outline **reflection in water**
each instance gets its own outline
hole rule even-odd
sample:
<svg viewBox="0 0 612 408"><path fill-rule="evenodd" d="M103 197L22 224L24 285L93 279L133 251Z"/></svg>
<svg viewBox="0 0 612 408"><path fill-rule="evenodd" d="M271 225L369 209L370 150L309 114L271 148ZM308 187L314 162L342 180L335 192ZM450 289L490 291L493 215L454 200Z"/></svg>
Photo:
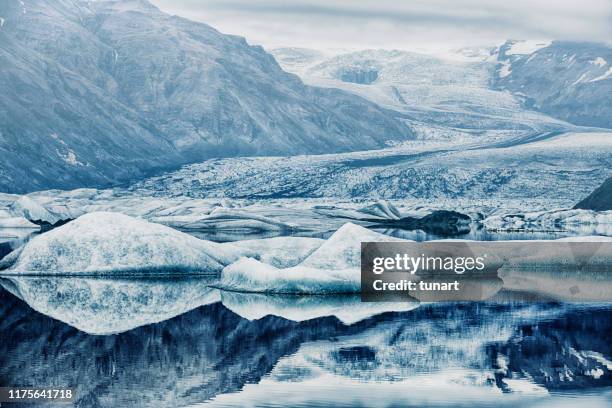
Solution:
<svg viewBox="0 0 612 408"><path fill-rule="evenodd" d="M191 278L171 280L129 280L125 279L113 280L88 278L24 277L8 278L0 278L0 285L13 294L26 302L34 310L64 322L82 331L92 334L109 334L127 331L137 327L166 320L191 310L199 306L217 302L220 298L218 291L210 287L212 280L208 278L195 279Z"/></svg>
<svg viewBox="0 0 612 408"><path fill-rule="evenodd" d="M32 311L26 303L5 291L0 292L0 384L26 386L76 386L79 407L112 406L183 406L205 402L224 406L355 405L376 401L382 406L433 405L524 405L528 402L556 401L566 396L554 394L560 389L591 404L608 402L612 370L610 336L612 332L612 304L516 303L466 303L408 304L403 311L363 310L337 317L323 317L336 311L357 307L353 300L288 298L223 293L214 299L203 282L115 282L72 279L70 284L39 278L2 283L36 307L53 316L60 320L76 319L78 301L86 306L80 325L87 319L101 321L108 315L109 327L117 328L119 317L112 314L117 301L131 313L122 317L132 323L125 326L126 331L111 335L91 335L62 322ZM148 294L160 296L163 288L170 296L162 302L149 304ZM156 318L148 322L138 314ZM271 313L302 321L291 321ZM188 293L183 300L178 293ZM45 288L35 292L33 286Z"/></svg>

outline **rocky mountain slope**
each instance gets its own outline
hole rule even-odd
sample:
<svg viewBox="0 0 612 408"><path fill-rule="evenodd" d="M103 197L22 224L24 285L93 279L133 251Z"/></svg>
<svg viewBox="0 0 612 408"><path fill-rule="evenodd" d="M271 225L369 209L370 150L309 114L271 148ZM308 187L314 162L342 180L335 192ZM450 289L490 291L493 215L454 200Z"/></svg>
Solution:
<svg viewBox="0 0 612 408"><path fill-rule="evenodd" d="M603 184L596 189L588 196L577 204L576 204L575 208L580 209L588 209L598 211L603 211L612 210L612 177L606 180Z"/></svg>
<svg viewBox="0 0 612 408"><path fill-rule="evenodd" d="M567 42L568 41L539 42L509 41L500 47L498 55L498 71L492 82L495 88L510 91L521 98L526 106L579 125L612 128L612 48L603 44Z"/></svg>
<svg viewBox="0 0 612 408"><path fill-rule="evenodd" d="M383 109L363 99L342 91L305 86L298 77L284 72L272 57L260 47L249 45L243 38L225 35L206 25L163 13L145 0L106 1L58 0L24 0L0 3L0 90L0 187L2 191L23 191L57 187L63 188L110 183L140 177L153 171L217 156L254 155L281 155L359 150L383 147L388 140L403 140L411 138L411 131L398 117L398 113Z"/></svg>

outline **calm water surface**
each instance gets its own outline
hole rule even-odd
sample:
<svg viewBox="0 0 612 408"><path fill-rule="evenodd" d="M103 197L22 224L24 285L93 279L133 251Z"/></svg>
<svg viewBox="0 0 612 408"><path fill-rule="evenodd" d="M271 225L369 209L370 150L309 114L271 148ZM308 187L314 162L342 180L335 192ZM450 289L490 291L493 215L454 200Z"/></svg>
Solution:
<svg viewBox="0 0 612 408"><path fill-rule="evenodd" d="M609 406L612 400L612 304L578 304L514 301L508 295L503 302L419 304L400 312L385 312L347 323L347 317L333 315L343 300L321 297L314 302L274 297L220 293L206 287L210 283L188 280L183 282L97 281L58 283L57 278L39 279L31 282L1 281L12 293L27 292L29 285L43 288L30 303L42 314L6 290L0 290L0 384L22 386L76 386L79 407L135 407L211 405L216 406L501 406ZM162 289L170 295L162 303L151 298ZM96 331L114 334L91 334ZM199 290L201 298L193 297Z"/></svg>

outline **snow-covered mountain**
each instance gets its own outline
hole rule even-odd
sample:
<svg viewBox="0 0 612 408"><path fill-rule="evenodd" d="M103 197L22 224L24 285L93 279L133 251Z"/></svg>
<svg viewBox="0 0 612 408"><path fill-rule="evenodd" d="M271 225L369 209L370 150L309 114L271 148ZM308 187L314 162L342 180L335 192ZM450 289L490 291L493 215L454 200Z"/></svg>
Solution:
<svg viewBox="0 0 612 408"><path fill-rule="evenodd" d="M508 41L498 49L498 74L494 76L493 84L496 88L509 90L523 99L526 106L579 125L612 128L612 48L602 44L569 42L563 41Z"/></svg>
<svg viewBox="0 0 612 408"><path fill-rule="evenodd" d="M440 138L440 129L468 132L488 130L517 130L533 132L567 128L568 124L523 107L521 100L509 92L491 88L491 79L496 71L495 49L481 50L463 50L441 56L394 50L368 50L335 54L297 48L282 48L271 50L283 68L298 75L308 84L343 89L371 100L382 106L399 111L407 115L419 136L425 138Z"/></svg>
<svg viewBox="0 0 612 408"><path fill-rule="evenodd" d="M560 41L521 41L511 40L498 47L478 49L465 49L429 55L403 51L367 50L356 52L321 52L297 48L279 48L271 51L284 68L299 75L309 84L343 88L387 107L408 113L413 120L462 128L476 127L485 128L522 128L561 125L546 114L575 125L612 128L610 107L612 103L612 48L603 44Z"/></svg>
<svg viewBox="0 0 612 408"><path fill-rule="evenodd" d="M210 26L163 13L145 0L104 1L64 0L25 0L5 2L0 4L0 147L0 190L17 191L102 184L137 178L152 171L218 156L275 154L281 155L359 150L383 147L388 140L404 140L412 137L411 129L399 119L399 113L383 109L366 100L342 91L305 86L299 78L283 71L272 57L260 47L249 45L243 38L221 34Z"/></svg>

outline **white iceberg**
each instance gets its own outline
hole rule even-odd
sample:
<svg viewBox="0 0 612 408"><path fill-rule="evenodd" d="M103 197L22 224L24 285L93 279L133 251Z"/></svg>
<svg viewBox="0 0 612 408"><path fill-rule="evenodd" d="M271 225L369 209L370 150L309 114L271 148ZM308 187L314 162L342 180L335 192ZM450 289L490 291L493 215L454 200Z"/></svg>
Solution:
<svg viewBox="0 0 612 408"><path fill-rule="evenodd" d="M0 218L0 228L17 228L36 229L36 230L40 229L40 226L35 224L31 222L27 219L23 217L11 217L7 218Z"/></svg>
<svg viewBox="0 0 612 408"><path fill-rule="evenodd" d="M322 245L301 263L301 266L329 270L352 269L359 271L361 260L361 242L412 242L372 231L368 229L351 223L346 223L339 229Z"/></svg>
<svg viewBox="0 0 612 408"><path fill-rule="evenodd" d="M193 229L202 230L207 229L241 231L247 232L260 231L292 230L295 226L264 216L237 209L217 207L209 213L211 214L179 215L159 216L151 218L151 221L184 229Z"/></svg>
<svg viewBox="0 0 612 408"><path fill-rule="evenodd" d="M290 268L280 269L251 258L243 258L223 269L219 285L222 289L243 292L254 292L288 294L325 294L358 293L360 289L360 275L358 270L350 269L334 270L325 270L298 265Z"/></svg>
<svg viewBox="0 0 612 408"><path fill-rule="evenodd" d="M344 293L358 293L361 289L360 263L361 259L361 242L400 242L404 240L377 233L351 223L346 223L318 248L297 265L287 268L279 268L261 262L251 258L243 258L223 269L219 285L222 289L244 292L321 294Z"/></svg>
<svg viewBox="0 0 612 408"><path fill-rule="evenodd" d="M146 274L179 272L202 273L219 272L226 265L234 261L242 254L235 249L211 242L201 240L168 227L116 213L102 212L93 212L85 215L56 229L35 237L20 250L9 255L0 263L0 268L10 266L5 273L78 274L142 273Z"/></svg>
<svg viewBox="0 0 612 408"><path fill-rule="evenodd" d="M27 196L23 196L12 203L9 207L9 212L16 217L23 217L30 221L41 222L46 222L52 225L64 219L57 214L53 213L33 199Z"/></svg>
<svg viewBox="0 0 612 408"><path fill-rule="evenodd" d="M399 210L392 204L384 200L380 200L375 203L369 206L357 210L361 213L383 219L398 220L401 218L401 214Z"/></svg>
<svg viewBox="0 0 612 408"><path fill-rule="evenodd" d="M224 243L222 247L234 248L245 256L252 254L260 261L266 264L271 265L277 268L286 268L294 266L301 262L322 245L326 241L317 238L293 237L277 237L266 239L245 240L236 242Z"/></svg>

